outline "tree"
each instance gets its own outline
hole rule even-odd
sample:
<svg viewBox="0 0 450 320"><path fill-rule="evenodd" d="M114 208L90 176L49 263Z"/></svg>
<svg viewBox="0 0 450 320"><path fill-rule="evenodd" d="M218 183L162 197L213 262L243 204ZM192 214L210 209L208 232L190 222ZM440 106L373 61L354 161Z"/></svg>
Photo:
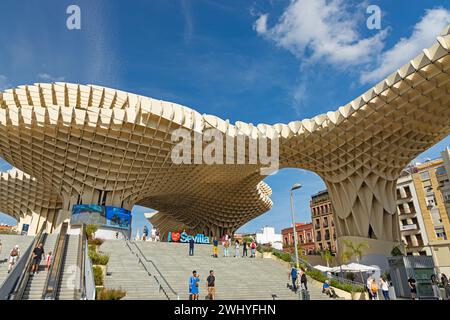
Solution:
<svg viewBox="0 0 450 320"><path fill-rule="evenodd" d="M394 256L403 256L403 254L401 250L398 246L395 246L391 251L391 255Z"/></svg>
<svg viewBox="0 0 450 320"><path fill-rule="evenodd" d="M360 259L362 258L364 251L364 250L369 248L369 246L367 242L353 243L352 241L348 240L344 240L343 242L346 248L344 251L343 255L347 260L351 260L352 256L356 258L357 263L360 263Z"/></svg>
<svg viewBox="0 0 450 320"><path fill-rule="evenodd" d="M327 265L327 267L329 267L331 262L332 262L333 258L331 251L327 248L328 249L323 250L320 252L322 259L324 259L326 261Z"/></svg>
<svg viewBox="0 0 450 320"><path fill-rule="evenodd" d="M85 228L86 235L89 240L92 240L95 232L98 230L98 226L93 224L89 224L87 225L86 226L86 230Z"/></svg>

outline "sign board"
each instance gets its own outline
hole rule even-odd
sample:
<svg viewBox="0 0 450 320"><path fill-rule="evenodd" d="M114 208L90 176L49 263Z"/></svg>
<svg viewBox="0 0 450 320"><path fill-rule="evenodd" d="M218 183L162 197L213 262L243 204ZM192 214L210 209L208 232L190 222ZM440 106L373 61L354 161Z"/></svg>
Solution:
<svg viewBox="0 0 450 320"><path fill-rule="evenodd" d="M102 226L112 228L124 230L131 230L131 212L125 209L111 206L87 205L74 205L72 209L71 225L89 224L93 224L102 227Z"/></svg>
<svg viewBox="0 0 450 320"><path fill-rule="evenodd" d="M29 224L24 224L23 223L22 228L21 234L23 235L27 235L28 233L29 228Z"/></svg>
<svg viewBox="0 0 450 320"><path fill-rule="evenodd" d="M181 232L168 232L168 242L175 242L188 243L191 238L194 239L194 242L200 244L210 244L210 242L209 237L208 237L203 234L198 234L194 236L190 235L189 235L185 232L179 233Z"/></svg>

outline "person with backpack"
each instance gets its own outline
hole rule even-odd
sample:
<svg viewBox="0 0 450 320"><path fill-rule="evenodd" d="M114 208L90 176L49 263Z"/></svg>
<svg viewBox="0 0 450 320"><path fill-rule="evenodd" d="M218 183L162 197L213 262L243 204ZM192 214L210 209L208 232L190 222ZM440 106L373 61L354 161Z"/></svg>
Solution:
<svg viewBox="0 0 450 320"><path fill-rule="evenodd" d="M378 286L375 280L376 279L372 279L371 285L370 289L371 287L372 300L377 300L378 296Z"/></svg>
<svg viewBox="0 0 450 320"><path fill-rule="evenodd" d="M289 277L292 281L292 288L295 293L297 293L297 285L298 273L297 268L294 267L296 266L292 266L291 270L289 274Z"/></svg>
<svg viewBox="0 0 450 320"><path fill-rule="evenodd" d="M227 238L227 240L225 240L223 245L224 247L224 257L228 257L229 255L229 250L230 242Z"/></svg>
<svg viewBox="0 0 450 320"><path fill-rule="evenodd" d="M8 273L10 273L13 267L17 262L20 257L20 250L18 245L15 245L13 249L10 252L9 256L9 260Z"/></svg>
<svg viewBox="0 0 450 320"><path fill-rule="evenodd" d="M256 257L256 243L253 241L252 240L251 247L251 257L254 258Z"/></svg>
<svg viewBox="0 0 450 320"><path fill-rule="evenodd" d="M303 286L305 290L308 291L307 284L307 278L306 273L304 269L301 269L302 273L301 274L300 280L301 284L301 289Z"/></svg>

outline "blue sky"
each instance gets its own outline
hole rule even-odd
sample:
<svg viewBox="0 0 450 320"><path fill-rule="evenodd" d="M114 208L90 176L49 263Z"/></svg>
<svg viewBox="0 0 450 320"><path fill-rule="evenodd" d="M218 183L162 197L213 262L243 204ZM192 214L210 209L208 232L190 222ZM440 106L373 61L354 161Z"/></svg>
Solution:
<svg viewBox="0 0 450 320"><path fill-rule="evenodd" d="M0 22L0 43L4 44L0 49L0 89L37 82L61 81L98 84L178 103L194 108L202 113L213 114L233 122L239 120L254 123L274 123L298 120L336 109L358 96L432 43L441 29L450 22L450 6L443 1L398 0L394 1L288 0L222 0L86 1L28 1L2 0L2 18ZM273 210L241 227L241 231L255 231L266 224L274 226L278 230L289 225L289 190L292 183L299 182L305 186L296 194L297 220L310 220L309 197L323 188L324 184L316 174L302 170L286 169L264 180L273 188ZM66 25L66 9L72 3L81 8L81 30L67 30ZM369 5L378 5L381 10L381 29L367 29L366 22L368 16L366 10ZM440 151L450 144L450 137L422 154L419 159L438 157ZM149 209L134 208L134 225L142 229L145 220L141 213ZM0 163L0 169L8 168L4 163Z"/></svg>

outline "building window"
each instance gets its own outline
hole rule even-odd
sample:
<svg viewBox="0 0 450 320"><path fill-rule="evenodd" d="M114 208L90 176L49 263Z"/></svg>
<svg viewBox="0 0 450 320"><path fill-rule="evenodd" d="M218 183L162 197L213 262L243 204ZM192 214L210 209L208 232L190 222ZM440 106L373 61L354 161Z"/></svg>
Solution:
<svg viewBox="0 0 450 320"><path fill-rule="evenodd" d="M429 180L430 179L429 172L427 171L423 172L419 175L421 175L421 179L422 181L427 180Z"/></svg>
<svg viewBox="0 0 450 320"><path fill-rule="evenodd" d="M416 238L417 240L418 246L423 246L424 244L423 245L423 240L421 234L416 234Z"/></svg>

